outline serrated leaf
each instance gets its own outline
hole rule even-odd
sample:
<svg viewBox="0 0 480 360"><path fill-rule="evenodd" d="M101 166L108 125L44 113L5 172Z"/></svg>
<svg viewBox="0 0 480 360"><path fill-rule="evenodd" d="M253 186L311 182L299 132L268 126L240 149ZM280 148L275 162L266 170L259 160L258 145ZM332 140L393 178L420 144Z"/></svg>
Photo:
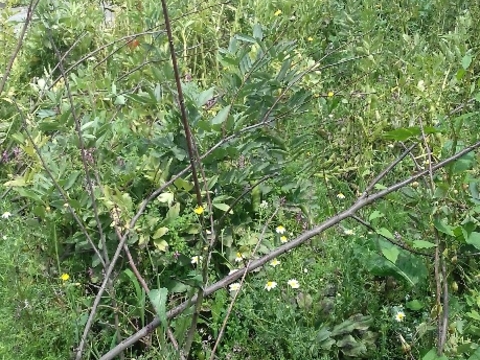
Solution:
<svg viewBox="0 0 480 360"><path fill-rule="evenodd" d="M168 291L168 289L164 288L158 289L152 289L148 294L150 301L154 307L157 315L161 322L164 329L168 328L167 327L166 310L166 306Z"/></svg>
<svg viewBox="0 0 480 360"><path fill-rule="evenodd" d="M435 245L434 243L422 240L414 240L413 243L413 247L419 249L426 249L436 247L436 243Z"/></svg>
<svg viewBox="0 0 480 360"><path fill-rule="evenodd" d="M214 125L223 124L228 117L231 107L231 105L228 105L219 111L215 117L211 120L211 124Z"/></svg>

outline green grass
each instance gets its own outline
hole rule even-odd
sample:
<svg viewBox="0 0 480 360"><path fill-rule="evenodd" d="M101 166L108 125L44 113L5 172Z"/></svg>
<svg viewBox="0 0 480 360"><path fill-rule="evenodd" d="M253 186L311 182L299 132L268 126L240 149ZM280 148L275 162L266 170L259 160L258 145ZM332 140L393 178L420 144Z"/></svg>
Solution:
<svg viewBox="0 0 480 360"><path fill-rule="evenodd" d="M282 242L274 227L284 225L288 241L350 206L378 173L404 151L403 144L419 143L416 149L377 185L377 190L407 177L425 165L429 150L437 160L449 156L453 145L464 146L478 140L478 102L464 103L478 96L478 3L471 1L335 1L274 2L247 0L221 4L177 1L170 6L181 74L191 76L192 82L185 81L186 101L199 147L205 151L218 138L207 122L231 102L239 121L255 121L291 80L276 75L280 72L303 71L322 57L321 67L292 85L287 94L299 102L279 102L283 112L268 131L247 134L227 149L232 158L207 158L205 163L213 197L222 196L219 209L264 175L272 176L259 187L258 197L246 195L226 221L209 276L213 282L237 265L236 252L251 251L269 216L280 206L259 252ZM277 259L281 264L264 268L248 276L228 322L217 356L223 359L342 359L347 353L354 358L405 359L399 334L410 344L413 358L434 359L425 355L436 346L433 247L440 238L451 305L449 338L444 350L449 359L469 359L480 344L478 336L477 265L468 254L476 245L479 174L472 156L457 165L399 191L357 213L370 227L350 218ZM11 211L12 217L0 219L0 359L68 359L77 344L103 273L84 238L35 154L12 107L0 108L0 150L10 152L18 145L23 156L0 166L0 184L25 178L29 181L0 200L0 215ZM111 53L106 50L79 67L72 83L76 107L82 116L86 141L99 162L96 170L104 185L94 191L110 254L118 244L110 220L114 203L126 223L146 193L187 163L164 33L139 37L140 47L120 49L98 68L91 65ZM205 243L198 233L205 225L193 212L196 202L188 175L164 194L164 200L150 204L137 226L130 248L150 288L169 288L168 309L186 297L199 271L189 259L200 254ZM69 114L65 94L51 92L27 126L57 180L64 186L91 234L100 235L82 177L83 169L70 119L49 113ZM121 338L128 337L153 318L153 309L124 258L116 269L115 304L105 296L92 331L85 358L97 359ZM101 18L82 5L61 13L53 35L62 49L82 36L82 40L68 59L69 65L85 53L112 40L162 22L157 1L128 1L118 15L115 29L100 29ZM41 77L54 60L52 49L44 46L45 32L36 25L12 71L9 94L16 94L24 112L38 95L28 83L33 75ZM222 324L233 293L224 288L204 301L191 357L207 358ZM149 339L154 346L139 343L124 354L126 359L177 359L160 327ZM257 34L262 24L262 40L273 60L257 69L248 67L262 47L253 44L242 61L240 48L248 45ZM183 341L192 314L187 313L169 323L178 341ZM224 97L210 110L196 104L210 86ZM427 150L420 136L402 137L409 128L433 130ZM388 242L385 237L406 244L428 255L415 255ZM294 40L296 48L279 57L274 46ZM3 57L7 59L15 43L4 37ZM405 322L396 322L393 315L400 310L406 313ZM447 117L457 106L464 106L457 116ZM153 63L128 73L147 59ZM123 96L135 89L135 102ZM298 280L299 289L289 287L287 281ZM267 292L266 282L275 281L277 286ZM238 85L251 74L255 82ZM268 202L266 208L256 209L261 200ZM245 35L230 42L238 32Z"/></svg>

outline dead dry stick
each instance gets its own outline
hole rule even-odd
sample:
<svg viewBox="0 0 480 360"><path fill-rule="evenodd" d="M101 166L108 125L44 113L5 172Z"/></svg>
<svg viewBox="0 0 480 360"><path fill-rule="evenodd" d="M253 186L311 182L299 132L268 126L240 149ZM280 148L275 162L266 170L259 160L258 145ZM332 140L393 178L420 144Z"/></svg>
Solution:
<svg viewBox="0 0 480 360"><path fill-rule="evenodd" d="M413 182L429 173L429 169L418 173L383 190L369 196L365 198L361 198L348 209L327 220L313 229L305 232L290 242L282 245L263 257L252 262L249 272L261 267L269 261L299 246L313 237L318 235L347 218L352 216L360 209ZM110 360L151 332L162 323L157 317L149 324L101 357L100 360ZM206 288L204 293L206 297L212 294L216 291L227 286L242 277L247 269L242 269L222 279ZM480 147L480 141L464 149L458 153L432 166L432 172L440 169L472 151ZM197 301L197 297L195 296L167 312L167 319L172 319L181 313L188 307Z"/></svg>

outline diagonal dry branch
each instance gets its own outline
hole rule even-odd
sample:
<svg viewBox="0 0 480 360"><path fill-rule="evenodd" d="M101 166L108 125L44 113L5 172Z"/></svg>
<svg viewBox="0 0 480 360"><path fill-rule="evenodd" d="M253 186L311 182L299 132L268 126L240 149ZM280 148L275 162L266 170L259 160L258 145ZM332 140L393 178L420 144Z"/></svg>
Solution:
<svg viewBox="0 0 480 360"><path fill-rule="evenodd" d="M368 205L402 188L433 171L437 171L472 151L480 147L480 141L479 141L454 155L434 165L429 169L422 171L379 192L368 196L359 198L350 208L334 216L311 230L305 232L290 242L280 246L270 253L252 262L248 271L248 273L262 266L269 261L301 245L313 237L318 235L337 224L343 220L352 216L359 210ZM161 324L161 320L157 318L133 335L126 339L100 358L100 360L110 360L151 332ZM220 280L206 288L204 292L205 296L209 296L218 290L227 286L245 275L247 269L242 269ZM167 312L166 319L172 319L197 302L197 296L186 301Z"/></svg>

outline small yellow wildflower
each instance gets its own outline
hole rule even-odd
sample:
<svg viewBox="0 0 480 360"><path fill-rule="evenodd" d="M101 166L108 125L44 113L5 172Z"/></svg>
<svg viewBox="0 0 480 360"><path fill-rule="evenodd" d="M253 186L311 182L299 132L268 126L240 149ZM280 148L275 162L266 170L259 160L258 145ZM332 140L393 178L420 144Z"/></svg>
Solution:
<svg viewBox="0 0 480 360"><path fill-rule="evenodd" d="M300 287L299 283L296 279L292 279L287 282L290 287L294 289L296 289Z"/></svg>
<svg viewBox="0 0 480 360"><path fill-rule="evenodd" d="M242 253L238 252L236 254L235 262L239 262L243 261L244 257Z"/></svg>
<svg viewBox="0 0 480 360"><path fill-rule="evenodd" d="M240 284L238 283L234 283L230 285L229 284L229 289L231 292L238 291L240 288Z"/></svg>
<svg viewBox="0 0 480 360"><path fill-rule="evenodd" d="M274 14L276 16L278 16L282 14L282 12L279 8Z"/></svg>
<svg viewBox="0 0 480 360"><path fill-rule="evenodd" d="M337 198L341 200L345 199L345 195L342 193L338 193L337 196Z"/></svg>
<svg viewBox="0 0 480 360"><path fill-rule="evenodd" d="M312 37L308 37L308 39L306 39L310 42L312 42L314 39Z"/></svg>
<svg viewBox="0 0 480 360"><path fill-rule="evenodd" d="M274 281L268 281L264 288L268 291L272 290L273 289L277 286L277 283Z"/></svg>
<svg viewBox="0 0 480 360"><path fill-rule="evenodd" d="M194 212L198 215L199 215L203 214L204 210L205 209L201 206L197 206L194 210Z"/></svg>
<svg viewBox="0 0 480 360"><path fill-rule="evenodd" d="M280 225L276 227L276 233L280 234L284 234L286 230L284 226Z"/></svg>
<svg viewBox="0 0 480 360"><path fill-rule="evenodd" d="M63 273L60 278L62 281L68 281L70 277L67 273Z"/></svg>
<svg viewBox="0 0 480 360"><path fill-rule="evenodd" d="M273 259L270 263L271 266L274 267L278 266L280 263L281 262L276 259Z"/></svg>
<svg viewBox="0 0 480 360"><path fill-rule="evenodd" d="M395 314L395 320L398 322L402 322L405 318L406 316L404 312L400 311Z"/></svg>
<svg viewBox="0 0 480 360"><path fill-rule="evenodd" d="M288 240L289 239L285 236L283 234L280 238L281 243L286 243Z"/></svg>
<svg viewBox="0 0 480 360"><path fill-rule="evenodd" d="M331 92L328 92L327 96L329 97L333 97L334 96L334 92L330 91Z"/></svg>

